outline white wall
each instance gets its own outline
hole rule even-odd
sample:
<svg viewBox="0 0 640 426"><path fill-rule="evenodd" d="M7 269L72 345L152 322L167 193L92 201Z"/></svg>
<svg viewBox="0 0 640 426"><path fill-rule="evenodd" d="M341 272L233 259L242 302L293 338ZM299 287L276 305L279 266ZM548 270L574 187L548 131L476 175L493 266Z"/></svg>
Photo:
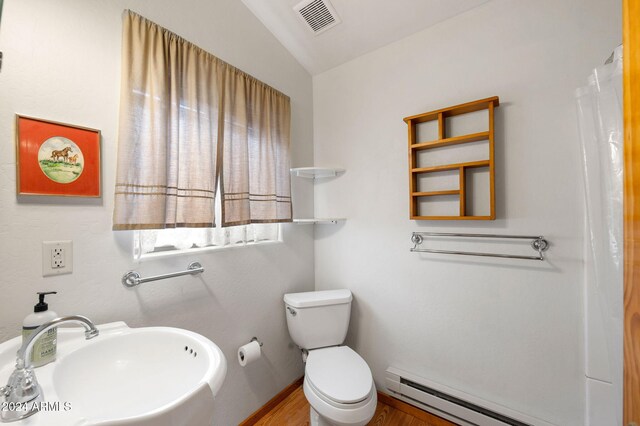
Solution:
<svg viewBox="0 0 640 426"><path fill-rule="evenodd" d="M5 55L0 77L0 264L0 342L19 334L22 320L32 309L36 291L56 290L60 293L48 301L58 314L84 314L98 323L123 320L133 327L160 325L182 327L205 335L221 347L230 365L225 383L216 402L216 425L231 425L239 422L304 372L299 352L291 345L283 315L282 294L313 289L313 228L285 225L285 244L219 251L196 256L133 263L130 234L111 232L116 152L120 70L121 12L129 7L291 96L293 116L293 166L313 164L312 137L312 78L238 0L197 1L143 0L88 1L84 0L5 0L0 29L0 49ZM15 188L14 117L16 113L100 129L102 133L102 199L17 198ZM73 275L45 278L41 276L41 241L73 239L75 257ZM125 289L120 282L122 274L136 268L143 276L183 269L192 259L201 261L206 270L201 279L188 277L146 284L135 290ZM236 362L236 349L256 334L265 342L263 360L242 370ZM312 197L299 194L298 210L313 210Z"/></svg>
<svg viewBox="0 0 640 426"><path fill-rule="evenodd" d="M384 390L384 370L391 365L558 425L584 425L585 391L583 335L583 200L579 150L573 90L582 85L590 69L602 63L621 41L621 6L618 0L513 1L493 0L485 5L314 77L314 164L346 167L345 176L315 186L315 215L348 217L344 226L316 228L315 263L316 289L351 288L355 297L349 341L371 366L378 388ZM497 220L493 222L409 221L405 116L494 95L500 96L496 128L496 176ZM419 230L516 234L543 234L551 243L546 262L411 254L410 232ZM487 248L469 241L466 250Z"/></svg>

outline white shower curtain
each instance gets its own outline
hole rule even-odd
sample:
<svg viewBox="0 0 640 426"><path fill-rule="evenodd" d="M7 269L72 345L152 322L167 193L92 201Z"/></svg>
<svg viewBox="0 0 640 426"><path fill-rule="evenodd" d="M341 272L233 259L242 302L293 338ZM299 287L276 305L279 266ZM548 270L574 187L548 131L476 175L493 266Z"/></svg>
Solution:
<svg viewBox="0 0 640 426"><path fill-rule="evenodd" d="M596 68L588 78L588 85L576 91L579 127L583 157L586 202L588 247L586 261L587 297L596 297L591 303L587 303L586 324L591 327L598 326L596 322L601 323L606 347L606 356L608 360L609 372L593 366L591 374L599 376L589 378L611 383L607 412L616 415L615 424L622 424L623 325L623 156L622 75L622 46L619 46L604 66ZM586 357L598 358L598 354L589 353L588 346ZM587 404L598 404L588 400L594 395L587 395ZM587 341L592 333L587 330ZM594 350L601 351L602 347Z"/></svg>

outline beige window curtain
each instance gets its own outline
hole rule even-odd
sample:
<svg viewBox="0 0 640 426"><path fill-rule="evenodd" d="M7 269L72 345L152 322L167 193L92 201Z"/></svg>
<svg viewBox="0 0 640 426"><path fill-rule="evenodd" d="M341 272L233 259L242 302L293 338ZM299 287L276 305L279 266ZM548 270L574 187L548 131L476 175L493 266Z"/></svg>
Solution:
<svg viewBox="0 0 640 426"><path fill-rule="evenodd" d="M289 158L290 108L289 98L249 76L240 74L236 69L227 68L225 78L224 127L222 173L221 177L223 226L228 226L252 223L265 223L291 221L292 211L290 188Z"/></svg>
<svg viewBox="0 0 640 426"><path fill-rule="evenodd" d="M123 20L122 83L114 216L113 230L215 226L215 199L219 176L222 201L222 226L252 223L283 222L291 220L289 164L290 129L290 101L288 97L156 24L130 11L125 11Z"/></svg>

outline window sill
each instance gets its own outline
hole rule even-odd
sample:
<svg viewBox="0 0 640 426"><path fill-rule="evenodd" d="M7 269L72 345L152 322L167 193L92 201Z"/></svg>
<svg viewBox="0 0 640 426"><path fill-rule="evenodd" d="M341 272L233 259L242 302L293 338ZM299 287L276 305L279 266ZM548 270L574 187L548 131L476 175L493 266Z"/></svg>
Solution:
<svg viewBox="0 0 640 426"><path fill-rule="evenodd" d="M138 262L142 262L151 260L162 259L191 255L197 255L205 253L218 251L260 246L274 245L283 243L282 239L277 241L271 241L251 242L243 244L220 246L212 246L199 248L181 249L162 251L143 254L139 258L135 259Z"/></svg>

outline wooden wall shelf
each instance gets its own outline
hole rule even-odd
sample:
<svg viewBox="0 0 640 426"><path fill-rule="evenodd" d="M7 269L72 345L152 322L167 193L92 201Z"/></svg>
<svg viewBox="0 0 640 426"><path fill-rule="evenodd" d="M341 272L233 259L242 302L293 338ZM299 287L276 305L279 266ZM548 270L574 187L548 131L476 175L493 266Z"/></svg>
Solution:
<svg viewBox="0 0 640 426"><path fill-rule="evenodd" d="M495 220L495 185L494 148L494 109L499 106L499 97L488 98L403 118L408 126L408 137L410 204L410 219L415 220ZM483 160L453 163L426 167L420 167L418 161L418 153L430 149L481 141L487 140L489 145L489 159ZM488 168L489 174L489 215L471 215L468 211L467 204L468 191L466 183L467 170L474 168ZM451 117L483 110L488 110L488 130L459 136L447 137L446 133L446 120ZM459 174L459 188L433 191L418 191L418 178L421 174L442 172L456 170ZM424 197L453 196L457 195L459 202L459 214L448 216L421 214L419 207L419 200ZM437 120L438 128L438 136L436 140L423 142L417 141L417 124Z"/></svg>

